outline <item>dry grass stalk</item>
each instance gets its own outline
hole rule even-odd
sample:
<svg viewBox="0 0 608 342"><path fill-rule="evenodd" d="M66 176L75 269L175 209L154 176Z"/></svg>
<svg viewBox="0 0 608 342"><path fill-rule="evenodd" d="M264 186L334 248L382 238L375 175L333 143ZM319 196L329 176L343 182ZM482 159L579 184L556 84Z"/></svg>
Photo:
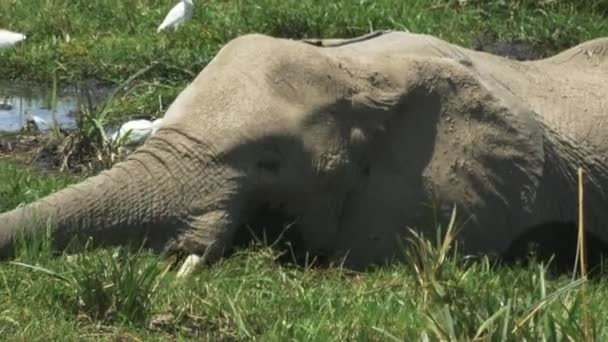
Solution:
<svg viewBox="0 0 608 342"><path fill-rule="evenodd" d="M583 186L583 169L579 167L577 172L578 176L578 229L577 250L577 254L576 258L579 262L580 275L582 279L586 280L587 276L586 261L587 263L586 257L587 253L584 235L584 215ZM583 316L583 333L585 337L585 341L591 341L589 315L589 309L586 296L586 282L581 285L581 293Z"/></svg>

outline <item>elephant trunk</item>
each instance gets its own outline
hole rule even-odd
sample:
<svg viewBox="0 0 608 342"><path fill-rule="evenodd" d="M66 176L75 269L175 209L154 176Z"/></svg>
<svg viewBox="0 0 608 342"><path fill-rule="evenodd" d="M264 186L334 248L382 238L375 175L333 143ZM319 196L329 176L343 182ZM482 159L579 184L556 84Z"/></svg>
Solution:
<svg viewBox="0 0 608 342"><path fill-rule="evenodd" d="M193 177L183 165L179 165L178 154L166 142L171 139L161 138L166 132L158 131L159 139L153 139L136 151L124 161L107 170L80 183L69 187L35 202L0 215L0 258L11 258L14 254L14 239L22 236L29 239L36 232L50 228L54 248L63 250L74 237L85 238L91 237L95 245L111 245L124 244L130 241L139 244L145 239L147 247L163 249L176 232L175 225L183 211L188 177Z"/></svg>

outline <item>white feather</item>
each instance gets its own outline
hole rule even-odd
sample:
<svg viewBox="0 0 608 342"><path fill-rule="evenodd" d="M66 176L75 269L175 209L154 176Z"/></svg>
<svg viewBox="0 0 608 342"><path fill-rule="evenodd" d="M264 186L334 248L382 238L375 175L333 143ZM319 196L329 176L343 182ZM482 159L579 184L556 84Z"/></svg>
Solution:
<svg viewBox="0 0 608 342"><path fill-rule="evenodd" d="M169 12L162 23L158 26L157 33L167 28L173 27L175 30L180 25L191 18L193 13L193 4L192 0L183 0L174 6Z"/></svg>
<svg viewBox="0 0 608 342"><path fill-rule="evenodd" d="M12 46L18 42L23 40L27 38L24 34L13 32L6 30L0 29L0 48L3 48Z"/></svg>

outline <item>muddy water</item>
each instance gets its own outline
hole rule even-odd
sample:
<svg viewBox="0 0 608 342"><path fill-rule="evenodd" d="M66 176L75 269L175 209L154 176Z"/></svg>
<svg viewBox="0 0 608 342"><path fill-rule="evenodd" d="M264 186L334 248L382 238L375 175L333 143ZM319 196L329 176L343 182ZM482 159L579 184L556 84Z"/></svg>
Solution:
<svg viewBox="0 0 608 342"><path fill-rule="evenodd" d="M75 127L77 116L82 105L87 107L98 103L110 90L88 84L84 86L70 86L61 88L56 91L56 102L53 113L53 90L51 85L44 85L0 80L0 132L12 132L20 130L28 118L35 116L50 124L55 121L59 126L67 129ZM43 131L51 128L43 123L38 123L38 127ZM90 95L94 92L95 96Z"/></svg>

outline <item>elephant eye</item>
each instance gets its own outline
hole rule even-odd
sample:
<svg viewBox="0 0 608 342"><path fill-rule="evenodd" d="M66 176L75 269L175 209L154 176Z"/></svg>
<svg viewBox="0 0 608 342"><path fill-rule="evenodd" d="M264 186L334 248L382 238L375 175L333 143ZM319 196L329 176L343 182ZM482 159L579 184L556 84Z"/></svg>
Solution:
<svg viewBox="0 0 608 342"><path fill-rule="evenodd" d="M256 166L260 169L267 171L273 172L277 172L279 169L279 162L275 160L273 161L269 160L266 160L262 161L258 161Z"/></svg>

